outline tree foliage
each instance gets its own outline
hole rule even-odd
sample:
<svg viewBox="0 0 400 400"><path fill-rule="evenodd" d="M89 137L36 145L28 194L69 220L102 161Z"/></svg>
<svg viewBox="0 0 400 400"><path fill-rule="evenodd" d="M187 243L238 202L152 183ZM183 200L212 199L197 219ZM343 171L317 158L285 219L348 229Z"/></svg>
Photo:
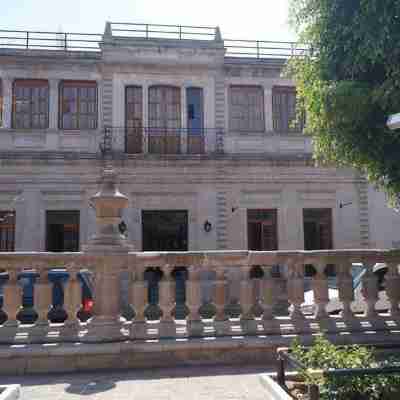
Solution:
<svg viewBox="0 0 400 400"><path fill-rule="evenodd" d="M351 166L366 174L370 180L386 190L392 199L396 198L400 192L400 130L392 131L385 126L389 115L400 112L400 0L291 0L291 21L298 31L301 41L308 44L311 50L303 57L292 59L289 64L289 71L293 75L297 85L300 110L307 115L306 132L313 137L315 157L318 161Z"/></svg>
<svg viewBox="0 0 400 400"><path fill-rule="evenodd" d="M306 384L317 384L320 388L320 396L321 400L361 400L366 399L370 400L377 399L375 400L397 399L399 394L400 386L400 375L387 374L375 375L355 375L337 376L320 374L312 375L308 373L308 369L325 371L339 369L349 369L360 368L364 369L373 368L381 368L399 366L399 361L395 358L378 362L371 348L357 345L347 346L339 348L330 342L323 336L317 336L314 340L313 345L307 349L301 346L298 340L293 341L291 347L292 355L307 368L300 372L301 376Z"/></svg>

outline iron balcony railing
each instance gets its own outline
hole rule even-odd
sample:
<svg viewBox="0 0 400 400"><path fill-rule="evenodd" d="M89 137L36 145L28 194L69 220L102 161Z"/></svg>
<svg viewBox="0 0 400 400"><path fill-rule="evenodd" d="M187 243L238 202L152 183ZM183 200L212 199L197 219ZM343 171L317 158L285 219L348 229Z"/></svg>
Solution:
<svg viewBox="0 0 400 400"><path fill-rule="evenodd" d="M123 148L126 154L139 154L143 153L158 154L205 154L205 146L206 136L215 134L217 147L216 151L221 151L220 138L222 134L221 130L213 128L178 128L156 127L144 127L138 126L136 127L106 127L104 130L104 137L101 146L101 151L104 153Z"/></svg>
<svg viewBox="0 0 400 400"><path fill-rule="evenodd" d="M153 39L160 39L221 41L225 48L225 57L239 57L259 59L272 58L287 58L305 55L309 50L308 46L293 42L273 41L222 39L218 28L206 26L171 25L127 23L116 23L109 23L110 29L108 33L111 37ZM101 51L101 46L106 35L91 33L83 33L40 31L8 30L0 29L0 48L23 49L57 50L70 51Z"/></svg>

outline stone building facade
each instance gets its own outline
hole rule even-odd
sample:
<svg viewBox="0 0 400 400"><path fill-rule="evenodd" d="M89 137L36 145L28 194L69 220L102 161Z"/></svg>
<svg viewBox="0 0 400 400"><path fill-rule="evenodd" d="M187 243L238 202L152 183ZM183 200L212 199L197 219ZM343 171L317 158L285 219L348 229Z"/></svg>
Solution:
<svg viewBox="0 0 400 400"><path fill-rule="evenodd" d="M88 206L90 197L95 193L104 161L101 150L111 151L119 176L121 190L131 200L120 227L138 250L202 250L223 249L286 250L293 249L394 247L400 230L400 216L386 206L385 196L367 184L365 179L353 170L317 167L312 161L310 139L301 134L301 126L292 123L295 112L295 90L292 81L282 74L287 59L275 54L254 57L244 54L229 54L227 42L223 40L218 28L205 38L182 38L182 26L174 39L149 35L149 25L144 38L140 30L123 32L108 22L97 49L69 49L66 35L57 36L55 47L15 46L7 42L0 46L0 250L33 251L75 251L81 249L95 230L94 210Z"/></svg>

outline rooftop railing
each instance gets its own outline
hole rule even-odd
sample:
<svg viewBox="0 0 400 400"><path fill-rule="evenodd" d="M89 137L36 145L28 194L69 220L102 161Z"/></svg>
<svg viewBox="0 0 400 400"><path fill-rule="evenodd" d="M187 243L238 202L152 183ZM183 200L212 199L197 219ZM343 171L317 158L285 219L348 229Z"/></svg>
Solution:
<svg viewBox="0 0 400 400"><path fill-rule="evenodd" d="M53 50L76 51L100 51L100 46L102 39L102 34L82 33L58 32L26 31L16 30L0 30L0 48L32 49Z"/></svg>
<svg viewBox="0 0 400 400"><path fill-rule="evenodd" d="M273 41L245 40L224 39L224 42L226 50L226 56L231 57L241 57L261 59L266 58L289 58L304 55L307 51L307 46L299 46L299 44L295 42Z"/></svg>
<svg viewBox="0 0 400 400"><path fill-rule="evenodd" d="M124 23L112 23L106 23L110 30L105 33L112 37L131 38L140 38L145 40L160 39L218 41L224 44L226 51L225 55L229 57L238 57L259 59L272 58L287 58L304 55L308 50L307 46L293 42L249 40L222 39L218 27L200 26L154 24ZM101 34L87 33L28 31L18 30L2 30L0 32L0 48L23 49L57 50L66 51L100 51L104 36Z"/></svg>
<svg viewBox="0 0 400 400"><path fill-rule="evenodd" d="M126 37L152 39L159 38L163 39L192 40L214 40L216 29L215 27L201 26L174 25L156 24L125 23L117 23L111 22L111 31L113 35Z"/></svg>

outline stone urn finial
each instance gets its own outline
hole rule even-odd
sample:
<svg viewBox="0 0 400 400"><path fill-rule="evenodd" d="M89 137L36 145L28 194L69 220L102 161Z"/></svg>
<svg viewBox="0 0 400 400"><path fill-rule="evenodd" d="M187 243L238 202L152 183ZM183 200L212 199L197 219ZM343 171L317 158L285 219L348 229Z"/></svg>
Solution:
<svg viewBox="0 0 400 400"><path fill-rule="evenodd" d="M126 252L132 248L127 242L126 238L119 232L119 224L121 221L123 210L128 207L128 198L123 194L119 190L117 182L117 174L111 165L106 165L103 171L101 184L99 192L90 198L90 200L96 211L96 234L90 240L88 245L85 250L91 252L102 252L109 251Z"/></svg>

